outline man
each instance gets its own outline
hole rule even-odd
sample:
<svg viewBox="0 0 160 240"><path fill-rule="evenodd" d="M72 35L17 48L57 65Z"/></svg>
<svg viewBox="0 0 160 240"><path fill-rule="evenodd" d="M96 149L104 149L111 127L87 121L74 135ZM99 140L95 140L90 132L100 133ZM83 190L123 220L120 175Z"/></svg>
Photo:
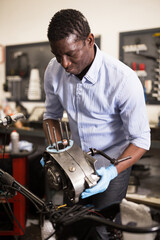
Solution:
<svg viewBox="0 0 160 240"><path fill-rule="evenodd" d="M101 179L95 187L86 190L81 194L82 199L86 198L94 204L96 208L102 208L107 206L114 202L120 201L124 198L126 194L131 166L138 161L150 146L150 130L146 114L146 110L142 85L135 72L118 60L102 52L95 43L94 36L91 32L89 25L85 17L79 11L71 9L66 9L56 13L51 20L48 29L48 38L51 46L51 50L55 57L49 63L45 73L44 85L46 96L46 111L44 114L44 128L46 132L46 122L48 122L50 127L55 127L59 136L58 124L57 120L62 117L64 109L67 113L73 140L82 148L82 150L88 152L91 147L101 150L113 158L120 159L131 155L131 158L116 165L110 165L108 161L102 157L96 156L98 160L97 168L97 172Z"/></svg>

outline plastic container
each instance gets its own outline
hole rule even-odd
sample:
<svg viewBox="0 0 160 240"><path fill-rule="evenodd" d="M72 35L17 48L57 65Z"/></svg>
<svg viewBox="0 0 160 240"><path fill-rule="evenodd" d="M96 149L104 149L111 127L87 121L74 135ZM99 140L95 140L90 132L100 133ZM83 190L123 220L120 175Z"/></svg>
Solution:
<svg viewBox="0 0 160 240"><path fill-rule="evenodd" d="M15 131L17 130L13 130L11 134L11 138L12 148L12 153L19 153L19 133Z"/></svg>

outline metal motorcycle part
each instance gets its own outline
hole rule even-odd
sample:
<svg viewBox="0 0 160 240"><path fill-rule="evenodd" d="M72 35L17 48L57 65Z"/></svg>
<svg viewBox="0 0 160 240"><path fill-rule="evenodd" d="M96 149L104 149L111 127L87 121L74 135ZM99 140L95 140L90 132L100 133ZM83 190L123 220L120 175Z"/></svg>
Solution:
<svg viewBox="0 0 160 240"><path fill-rule="evenodd" d="M96 159L95 159L84 152L82 150L75 142L72 147L65 151L57 153L52 153L49 149L45 152L44 157L46 171L48 180L49 180L49 184L52 188L60 190L63 189L65 197L72 203L77 203L81 194L86 188L95 186L98 182L99 178L95 171L95 165Z"/></svg>

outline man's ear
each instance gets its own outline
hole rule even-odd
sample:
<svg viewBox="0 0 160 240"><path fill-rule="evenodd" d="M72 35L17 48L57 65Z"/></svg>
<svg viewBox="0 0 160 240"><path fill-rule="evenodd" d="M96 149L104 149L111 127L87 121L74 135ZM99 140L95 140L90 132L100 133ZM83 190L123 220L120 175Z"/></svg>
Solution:
<svg viewBox="0 0 160 240"><path fill-rule="evenodd" d="M91 33L90 33L87 38L87 41L90 47L93 47L95 42L95 39L93 34Z"/></svg>

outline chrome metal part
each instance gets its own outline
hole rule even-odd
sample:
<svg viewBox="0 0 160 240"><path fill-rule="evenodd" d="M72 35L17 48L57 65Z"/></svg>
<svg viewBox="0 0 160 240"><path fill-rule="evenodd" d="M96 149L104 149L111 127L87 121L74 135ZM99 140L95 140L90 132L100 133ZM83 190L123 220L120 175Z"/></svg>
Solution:
<svg viewBox="0 0 160 240"><path fill-rule="evenodd" d="M70 142L69 139L69 133L68 129L67 124L68 123L64 122L66 134L67 142L68 140L68 146Z"/></svg>
<svg viewBox="0 0 160 240"><path fill-rule="evenodd" d="M63 142L63 129L61 120L59 120L60 131L61 135L61 139Z"/></svg>
<svg viewBox="0 0 160 240"><path fill-rule="evenodd" d="M95 167L94 167L96 160L82 151L80 147L76 144L74 143L72 147L67 150L62 152L56 153L47 152L49 160L45 159L45 164L47 172L49 183L54 189L59 189L57 190L63 189L64 191L65 196L73 203L75 203L79 201L80 194L87 188L96 185L99 178L96 173L95 171Z"/></svg>
<svg viewBox="0 0 160 240"><path fill-rule="evenodd" d="M48 122L47 121L46 125L49 138L49 141L52 148L53 146L53 142L52 141L51 134Z"/></svg>
<svg viewBox="0 0 160 240"><path fill-rule="evenodd" d="M55 145L58 152L59 150L59 148L56 134L55 127L53 127L53 132L55 143Z"/></svg>
<svg viewBox="0 0 160 240"><path fill-rule="evenodd" d="M95 169L95 165L96 159L95 159L84 152L82 150L76 143L69 139L69 134L68 127L66 122L62 123L60 120L59 122L61 137L61 141L57 141L57 138L55 129L53 126L53 134L55 142L54 144L52 143L49 125L47 125L48 134L50 138L50 142L53 146L48 146L44 154L44 159L47 176L50 187L56 190L63 190L65 196L70 202L74 203L78 202L81 194L86 188L95 186L99 180L99 176L96 173ZM64 137L63 127L62 124L64 124L64 127L66 139ZM68 144L64 144L64 140L66 140Z"/></svg>

